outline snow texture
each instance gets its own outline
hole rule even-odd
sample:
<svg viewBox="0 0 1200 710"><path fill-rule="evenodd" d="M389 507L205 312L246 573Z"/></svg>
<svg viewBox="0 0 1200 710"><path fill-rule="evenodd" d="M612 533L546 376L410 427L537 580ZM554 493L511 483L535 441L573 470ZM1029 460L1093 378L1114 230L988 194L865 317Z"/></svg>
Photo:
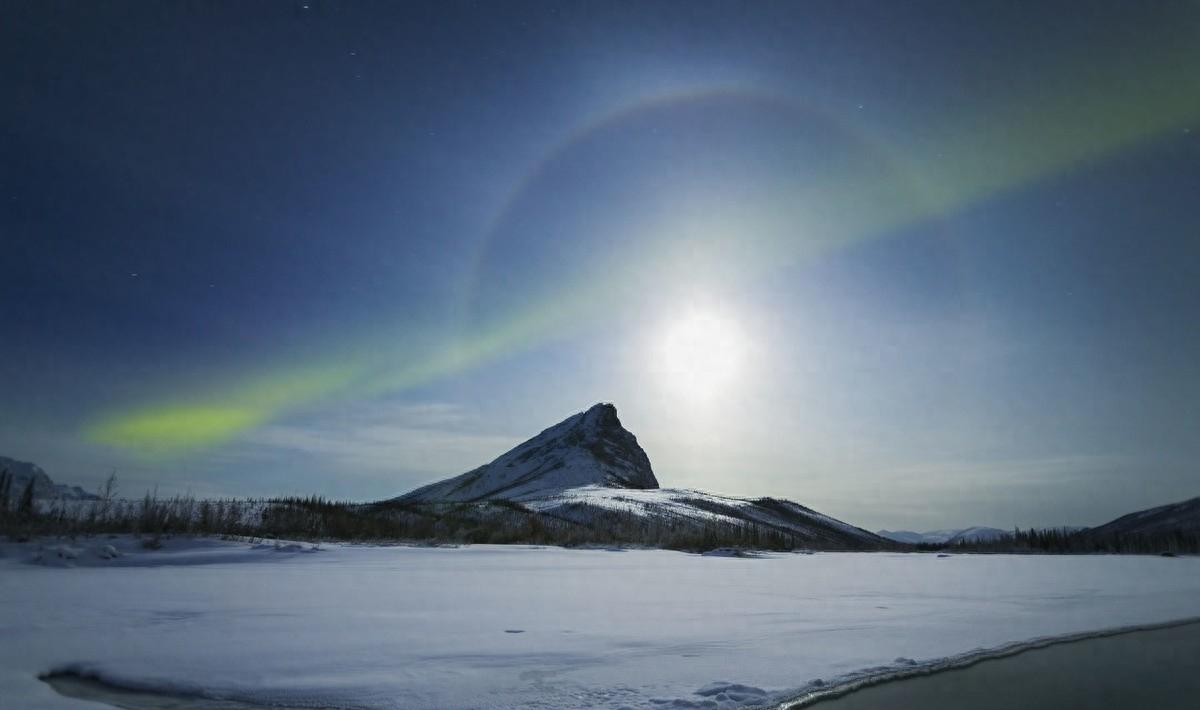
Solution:
<svg viewBox="0 0 1200 710"><path fill-rule="evenodd" d="M124 536L67 543L3 543L0 557L0 706L32 710L94 706L57 695L37 674L70 668L118 685L268 703L364 708L733 708L764 704L872 671L941 663L947 658L1030 639L1200 616L1200 559L1136 556L1036 556L839 553L704 556L657 550L576 550L503 546L449 548L245 543L168 539L161 550L148 550Z"/></svg>
<svg viewBox="0 0 1200 710"><path fill-rule="evenodd" d="M631 513L644 518L678 519L729 524L754 523L764 527L790 533L817 546L866 547L876 548L884 541L866 531L788 500L765 498L753 499L719 495L693 489L665 489L639 490L617 489L598 486L585 486L559 491L551 491L538 498L528 498L522 501L527 508L564 517L582 518L588 516L589 510L576 508L581 504L593 509Z"/></svg>

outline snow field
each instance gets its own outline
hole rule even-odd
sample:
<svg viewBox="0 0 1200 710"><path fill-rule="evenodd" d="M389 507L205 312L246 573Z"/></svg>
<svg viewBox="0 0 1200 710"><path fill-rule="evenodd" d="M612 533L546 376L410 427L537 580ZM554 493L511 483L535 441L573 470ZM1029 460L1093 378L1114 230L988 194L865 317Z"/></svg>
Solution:
<svg viewBox="0 0 1200 710"><path fill-rule="evenodd" d="M764 704L871 669L919 664L1030 639L1200 616L1200 559L1108 556L951 556L881 553L770 554L751 558L651 550L620 551L490 546L447 548L329 545L321 547L170 539L161 550L147 551L130 538L98 538L64 545L8 543L0 548L0 708L93 707L58 695L36 675L71 667L117 684L256 701L363 708L734 708Z"/></svg>

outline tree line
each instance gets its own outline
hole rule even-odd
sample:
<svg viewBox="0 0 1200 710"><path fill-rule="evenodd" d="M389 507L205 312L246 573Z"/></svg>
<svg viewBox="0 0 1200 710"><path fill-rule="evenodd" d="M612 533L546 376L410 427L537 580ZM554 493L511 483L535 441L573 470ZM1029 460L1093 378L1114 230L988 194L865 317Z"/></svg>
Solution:
<svg viewBox="0 0 1200 710"><path fill-rule="evenodd" d="M15 496L10 496L12 478L6 471L0 477L0 534L19 541L42 536L86 536L102 534L135 534L149 547L156 547L165 535L212 535L322 541L403 541L460 544L481 543L580 546L634 545L696 551L727 547L770 550L821 549L822 543L770 525L714 518L701 520L673 514L649 516L577 502L548 511L537 511L515 501L497 500L463 503L417 503L396 500L365 504L327 499L319 496L260 499L197 499L187 495L161 497L151 490L139 499L118 499L115 476L100 487L96 500L36 500L31 483Z"/></svg>
<svg viewBox="0 0 1200 710"><path fill-rule="evenodd" d="M497 500L462 503L427 503L396 500L370 503L331 500L319 496L260 499L196 499L188 494L160 498L154 490L135 500L118 498L115 474L102 485L95 500L37 500L32 480L18 492L13 490L14 477L7 471L0 472L0 535L19 541L41 536L85 536L101 534L135 534L149 547L156 547L165 535L212 535L320 541L389 541L587 546L633 545L692 551L731 548L786 551L847 548L820 537L804 537L789 529L764 523L715 516L703 519L666 512L650 516L578 502L541 512L515 501ZM889 542L887 549L992 553L1083 554L1087 553L1200 554L1200 533L1181 530L1149 534L1130 534L1019 528L994 540L908 546Z"/></svg>
<svg viewBox="0 0 1200 710"><path fill-rule="evenodd" d="M925 551L943 551L989 553L1094 554L1200 554L1200 531L1189 531L1183 528L1158 532L1125 532L1084 529L1075 531L1059 529L1014 528L1012 532L987 541L965 540L943 544L917 544L917 549Z"/></svg>

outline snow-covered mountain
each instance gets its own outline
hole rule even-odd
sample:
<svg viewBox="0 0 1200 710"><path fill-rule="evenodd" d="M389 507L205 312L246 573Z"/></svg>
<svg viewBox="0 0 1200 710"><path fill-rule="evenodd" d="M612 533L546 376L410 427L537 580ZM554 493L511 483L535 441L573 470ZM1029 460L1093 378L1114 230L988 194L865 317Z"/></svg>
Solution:
<svg viewBox="0 0 1200 710"><path fill-rule="evenodd" d="M958 530L945 530L922 532L899 530L894 531L883 529L876 532L879 536L899 542L911 544L943 544L955 534Z"/></svg>
<svg viewBox="0 0 1200 710"><path fill-rule="evenodd" d="M39 499L93 500L99 497L79 487L55 483L37 464L0 456L0 471L7 471L13 477L9 490L9 495L14 498L21 495L32 479L34 488L34 498Z"/></svg>
<svg viewBox="0 0 1200 710"><path fill-rule="evenodd" d="M428 502L462 502L491 499L528 500L583 486L628 489L658 489L659 484L653 473L649 459L634 435L623 428L613 405L601 403L570 417L505 453L490 463L459 476L429 485L401 496L400 500Z"/></svg>
<svg viewBox="0 0 1200 710"><path fill-rule="evenodd" d="M923 532L879 530L877 534L882 537L899 542L914 544L954 544L960 542L984 542L995 540L1009 532L991 527L975 526L970 528L936 530Z"/></svg>
<svg viewBox="0 0 1200 710"><path fill-rule="evenodd" d="M649 459L634 435L622 427L614 405L603 403L565 419L485 465L464 474L419 488L392 501L408 505L482 504L499 501L519 504L522 508L561 521L592 525L608 520L639 520L648 525L732 526L759 529L796 538L815 547L853 549L888 547L891 541L788 500L769 498L745 498L717 495L697 490L660 488Z"/></svg>
<svg viewBox="0 0 1200 710"><path fill-rule="evenodd" d="M1006 535L1008 535L1012 532L991 527L977 526L961 529L947 541L952 544L960 542L986 542L995 540Z"/></svg>

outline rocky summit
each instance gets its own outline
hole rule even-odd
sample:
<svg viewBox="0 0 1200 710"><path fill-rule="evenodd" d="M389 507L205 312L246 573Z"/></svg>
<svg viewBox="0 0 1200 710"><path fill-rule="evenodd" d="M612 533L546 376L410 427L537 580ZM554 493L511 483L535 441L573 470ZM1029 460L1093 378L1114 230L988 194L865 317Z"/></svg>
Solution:
<svg viewBox="0 0 1200 710"><path fill-rule="evenodd" d="M565 419L486 464L465 474L423 487L401 497L409 501L470 501L496 499L520 500L543 497L563 490L587 486L627 489L658 489L659 485L647 456L634 435L623 427L613 404L601 403Z"/></svg>

